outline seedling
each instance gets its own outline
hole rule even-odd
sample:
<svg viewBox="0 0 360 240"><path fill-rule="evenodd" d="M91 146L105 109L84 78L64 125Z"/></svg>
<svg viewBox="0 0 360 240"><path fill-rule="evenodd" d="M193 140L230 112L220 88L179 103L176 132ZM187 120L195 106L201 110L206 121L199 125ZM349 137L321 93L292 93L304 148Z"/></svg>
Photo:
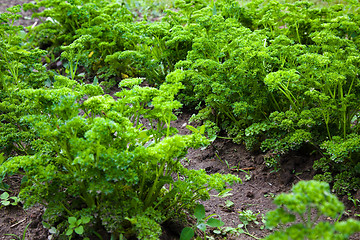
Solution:
<svg viewBox="0 0 360 240"><path fill-rule="evenodd" d="M210 195L213 197L225 198L226 197L234 195L231 193L229 193L233 190L229 188L230 189L226 189L222 191L216 195Z"/></svg>
<svg viewBox="0 0 360 240"><path fill-rule="evenodd" d="M224 207L228 209L229 209L233 208L235 204L233 204L235 203L229 200L226 200L225 202L225 206Z"/></svg>
<svg viewBox="0 0 360 240"><path fill-rule="evenodd" d="M256 214L252 212L254 211L249 210L239 211L239 218L242 223L238 225L237 230L239 233L243 233L255 239L261 239L251 234L250 233L247 228L248 225L252 222L257 225L260 223L256 220L259 213Z"/></svg>
<svg viewBox="0 0 360 240"><path fill-rule="evenodd" d="M274 194L270 192L265 194L264 195L265 198L270 197L271 198L275 198L275 194Z"/></svg>
<svg viewBox="0 0 360 240"><path fill-rule="evenodd" d="M250 170L246 170L248 171L242 169L238 169L241 171L245 173L246 174L244 178L244 181L250 181L251 179L251 177Z"/></svg>
<svg viewBox="0 0 360 240"><path fill-rule="evenodd" d="M239 218L242 223L247 226L249 223L254 222L255 224L259 224L258 220L257 222L257 217L259 213L255 214L256 213L252 213L254 212L250 210L243 210L245 211L240 211L239 214Z"/></svg>
<svg viewBox="0 0 360 240"><path fill-rule="evenodd" d="M197 220L197 222L195 226L197 228L203 232L204 236L203 238L197 237L196 240L200 240L201 239L205 240L207 239L206 230L207 227L221 227L225 224L221 220L214 218L210 218L216 214L212 214L206 217L205 213L205 209L203 205L202 204L198 204L195 208L195 210L194 215ZM195 234L195 232L193 228L187 227L183 229L181 233L180 240L189 240L193 238Z"/></svg>
<svg viewBox="0 0 360 240"><path fill-rule="evenodd" d="M5 206L7 206L11 205L15 206L19 203L20 199L19 198L15 196L11 197L10 196L7 192L5 192L0 195L0 200L1 204L0 209Z"/></svg>
<svg viewBox="0 0 360 240"><path fill-rule="evenodd" d="M90 217L82 217L79 219L78 219L75 217L69 217L68 220L69 225L70 223L68 230L66 231L66 235L70 237L68 238L71 239L71 234L72 236L73 232L78 233L76 234L81 235L84 233L84 229L83 225L89 223L90 221ZM84 240L89 240L89 238L84 238Z"/></svg>
<svg viewBox="0 0 360 240"><path fill-rule="evenodd" d="M359 199L355 199L349 192L348 194L348 200L349 200L354 204L355 208L358 208L358 203L360 203L360 200Z"/></svg>

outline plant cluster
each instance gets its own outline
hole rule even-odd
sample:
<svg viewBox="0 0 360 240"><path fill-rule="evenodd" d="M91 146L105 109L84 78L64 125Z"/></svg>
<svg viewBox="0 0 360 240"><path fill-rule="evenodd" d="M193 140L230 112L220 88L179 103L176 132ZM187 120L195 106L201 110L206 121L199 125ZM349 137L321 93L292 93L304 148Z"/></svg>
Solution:
<svg viewBox="0 0 360 240"><path fill-rule="evenodd" d="M192 36L192 48L187 54L186 59L176 63L175 70L185 87L180 96L184 103L196 106L201 109L194 120L210 122L224 130L238 142L244 142L248 149L255 150L260 148L276 158L269 158L269 165L277 167L277 159L282 155L292 150L297 150L309 144L324 155L323 159L316 163L315 168L323 171L329 179L318 175L318 179L335 182L334 190L341 194L357 189L360 185L359 173L358 144L359 80L359 33L358 3L350 2L346 5L337 4L327 8L315 8L311 2L301 1L289 3L254 1L242 7L237 1L219 1L198 10L187 5L196 6L193 2L186 4L184 0L179 6L181 10L176 13L176 20L182 24L188 36ZM351 176L352 182L345 181L346 176Z"/></svg>
<svg viewBox="0 0 360 240"><path fill-rule="evenodd" d="M314 168L324 173L316 178L333 183L333 190L342 195L360 187L359 134L360 86L359 82L360 52L360 4L356 1L319 8L307 1L251 1L243 5L235 0L175 0L173 10L165 10L161 21L150 22L146 17L138 18L130 8L128 1L106 0L44 0L24 5L24 9L34 11L33 16L41 18L41 24L27 28L27 32L13 23L19 18L20 6L12 7L0 15L0 149L0 179L9 174L22 173L25 177L20 196L26 207L39 203L46 206L45 219L60 237L100 235L94 230L104 228L114 239L134 237L141 239L157 239L161 231L160 224L176 215L195 210L202 230L217 220L206 221L196 205L196 200L209 198L209 189L223 190L227 184L240 180L232 175L207 175L203 170L195 171L184 168L180 162L190 147L196 148L207 144L222 132L251 150L260 149L267 153L266 165L278 167L278 158L290 151L309 145L323 154L323 158L315 163ZM200 111L191 120L204 123L199 129L190 128L194 134L186 136L177 135L170 122L176 119L174 111L182 107L181 102ZM116 85L120 87L115 97L104 94L104 90Z"/></svg>
<svg viewBox="0 0 360 240"><path fill-rule="evenodd" d="M0 26L0 115L0 151L4 154L14 153L21 154L31 152L30 143L34 136L28 131L28 126L20 121L21 117L32 111L39 111L42 109L31 109L31 107L24 103L21 90L28 88L33 88L35 89L46 86L52 78L52 74L45 71L45 67L40 60L47 52L39 49L28 49L26 45L26 34L21 26L17 26L13 23L22 16L18 14L21 10L20 6L16 6L8 9L8 12L0 14L0 20L2 23Z"/></svg>
<svg viewBox="0 0 360 240"><path fill-rule="evenodd" d="M175 10L165 10L165 15L161 21L150 22L145 19L139 19L127 8L128 4L110 0L87 1L74 0L65 2L57 0L45 0L35 4L26 4L24 8L36 10L45 7L43 11L34 14L35 17L47 18L45 22L30 30L31 36L56 55L60 54L65 63L69 77L74 79L80 66L86 69L86 77L100 79L102 86L110 87L129 77L144 77L149 84L159 86L166 81L166 76L171 73L185 86L176 97L187 106L196 107L200 112L191 120L203 122L209 135L215 136L223 129L237 143L243 142L250 151L260 149L273 157L266 159L268 166L277 168L279 158L290 151L309 145L324 155L323 159L316 163L315 168L323 172L317 179L335 183L334 190L341 194L357 189L360 185L358 155L358 147L359 77L360 54L358 46L360 35L359 2L350 0L345 4L333 4L328 7L319 7L308 1L285 2L275 1L252 1L242 6L237 0L210 1L206 0L175 0ZM351 183L345 181L342 172L354 179ZM341 169L337 167L341 161Z"/></svg>
<svg viewBox="0 0 360 240"><path fill-rule="evenodd" d="M266 223L267 227L280 227L280 231L277 231L265 238L266 240L279 239L324 239L347 239L355 232L360 231L360 222L356 220L351 219L344 221L339 221L344 209L344 205L337 199L335 195L331 194L329 184L313 180L311 181L304 181L300 182L294 186L291 193L286 194L284 193L277 196L274 201L278 208L267 213L266 218ZM337 219L335 223L331 223L326 221L317 222L320 216L330 217L333 219ZM293 224L285 229L285 225L290 223Z"/></svg>
<svg viewBox="0 0 360 240"><path fill-rule="evenodd" d="M197 148L208 144L208 140L200 134L177 135L177 130L171 127L171 121L177 119L173 112L182 106L174 97L183 86L171 73L167 77L167 82L158 88L141 86L142 78L128 78L120 83L116 98L106 94L94 78L93 83L85 84L77 73L78 66L84 66L82 61L84 54L90 58L84 45L93 38L89 34L79 37L59 38L59 41L72 41L70 45L59 46L62 52L66 76L60 75L61 71L47 70L46 65L46 57L42 58L47 52L24 43L26 36L21 27L16 27L13 20L19 17L20 6L8 9L9 13L2 14L1 55L1 99L0 120L2 148L0 171L1 179L7 175L20 174L24 175L19 196L26 208L39 203L47 207L43 217L46 224L59 239L68 239L77 235L85 238L95 235L102 239L97 230L109 232L112 239L137 237L139 239L158 239L161 232L161 224L171 218L180 216L195 208L197 200L210 198L209 191L213 189L222 191L230 184L241 181L238 177L231 175L208 175L202 170L189 170L183 167L181 161L189 148ZM86 17L69 7L81 2L71 1L66 2L60 1L58 5L78 16L80 20L76 22L71 16L54 15L54 23L64 21L64 28L54 27L43 30L61 31L56 33L71 36L75 27L80 27ZM106 5L104 0L104 6L110 13L114 11L125 19L127 10L119 5ZM8 196L4 193L1 198L4 205L9 203ZM56 1L42 1L43 6L47 7ZM97 59L105 58L110 53L102 51L103 56L97 55ZM95 1L88 2L96 9ZM30 32L28 36L37 37Z"/></svg>
<svg viewBox="0 0 360 240"><path fill-rule="evenodd" d="M23 173L26 177L19 195L24 201L25 207L40 203L46 206L44 217L51 225L57 225L59 230L68 228L65 235L73 234L72 229L78 234L88 233L98 224L103 225L116 239L121 235L128 237L136 235L139 239L157 239L161 231L159 224L187 209L191 209L195 204L196 200L209 198L208 190L215 189L221 192L227 183L238 181L237 176L216 174L209 176L203 171L188 170L179 163L190 147L196 148L207 143L206 139L198 135L176 136L170 126L170 121L175 118L172 112L180 104L173 99L176 92L176 86L163 85L160 89L135 86L118 94L119 100L114 100L110 95L101 95L103 90L97 85L80 85L64 76L57 76L53 86L49 89L26 89L22 91L28 105L41 106L43 111L22 117L21 121L28 125L35 136L33 142L34 154L11 157L0 166L2 175L7 174ZM78 226L66 221L67 217L92 219L91 224L83 221L81 226L86 225L87 231L80 231ZM152 123L149 129L139 122L139 114ZM154 107L146 108L151 103Z"/></svg>

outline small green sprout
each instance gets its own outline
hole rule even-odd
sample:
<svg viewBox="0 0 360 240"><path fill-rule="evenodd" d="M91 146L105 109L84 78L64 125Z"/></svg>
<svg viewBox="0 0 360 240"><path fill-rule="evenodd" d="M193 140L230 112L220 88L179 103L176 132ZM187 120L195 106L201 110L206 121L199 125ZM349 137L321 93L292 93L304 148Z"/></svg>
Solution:
<svg viewBox="0 0 360 240"><path fill-rule="evenodd" d="M10 197L10 195L6 192L5 192L0 195L0 202L2 206L0 206L0 209L5 206L7 206L11 205L15 206L20 202L20 198L16 197L17 196Z"/></svg>
<svg viewBox="0 0 360 240"><path fill-rule="evenodd" d="M206 228L209 227L216 227L218 228L223 226L224 224L225 223L220 220L215 218L211 218L216 214L212 214L206 217L205 213L205 209L203 205L199 204L195 207L194 217L195 216L197 220L196 227L203 232L204 236L203 239L205 240L207 239L206 234ZM189 240L193 238L195 234L193 228L187 227L182 230L180 237L180 240ZM199 236L197 239L201 239Z"/></svg>
<svg viewBox="0 0 360 240"><path fill-rule="evenodd" d="M79 219L78 219L75 217L69 217L68 219L69 227L67 231L66 230L66 234L68 237L69 235L71 240L71 235L74 233L72 232L78 233L76 234L81 235L84 233L84 229L83 225L89 223L90 221L90 217L84 217L84 216ZM88 240L90 238L84 238L84 240Z"/></svg>

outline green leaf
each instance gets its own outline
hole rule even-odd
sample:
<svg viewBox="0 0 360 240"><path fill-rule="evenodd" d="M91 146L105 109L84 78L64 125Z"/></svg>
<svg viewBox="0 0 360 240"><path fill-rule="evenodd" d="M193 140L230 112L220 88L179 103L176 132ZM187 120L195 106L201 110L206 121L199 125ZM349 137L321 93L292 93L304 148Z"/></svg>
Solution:
<svg viewBox="0 0 360 240"><path fill-rule="evenodd" d="M203 125L200 127L199 133L202 135L206 134L205 133L205 127L207 126Z"/></svg>
<svg viewBox="0 0 360 240"><path fill-rule="evenodd" d="M0 153L0 164L1 166L4 161L5 161L5 157L4 156L3 157L4 153Z"/></svg>
<svg viewBox="0 0 360 240"><path fill-rule="evenodd" d="M98 85L98 80L97 76L95 76L93 81L93 85Z"/></svg>
<svg viewBox="0 0 360 240"><path fill-rule="evenodd" d="M44 56L46 62L49 63L51 62L50 58L46 56Z"/></svg>
<svg viewBox="0 0 360 240"><path fill-rule="evenodd" d="M52 234L57 234L58 232L58 230L54 227L52 227L49 229L49 233Z"/></svg>
<svg viewBox="0 0 360 240"><path fill-rule="evenodd" d="M80 235L84 233L84 229L83 226L78 226L80 227L75 228L75 232Z"/></svg>
<svg viewBox="0 0 360 240"><path fill-rule="evenodd" d="M51 227L51 225L50 224L46 222L42 222L42 223L44 227L45 228L50 229Z"/></svg>
<svg viewBox="0 0 360 240"><path fill-rule="evenodd" d="M204 219L205 217L205 209L203 205L202 204L198 204L195 208L194 216L199 220Z"/></svg>
<svg viewBox="0 0 360 240"><path fill-rule="evenodd" d="M71 225L75 225L77 220L75 217L70 217L69 216L68 221Z"/></svg>
<svg viewBox="0 0 360 240"><path fill-rule="evenodd" d="M213 10L212 12L214 16L215 15L217 14L217 11L215 3L214 2Z"/></svg>
<svg viewBox="0 0 360 240"><path fill-rule="evenodd" d="M9 198L9 194L6 192L4 192L4 193L0 195L0 198L4 200Z"/></svg>
<svg viewBox="0 0 360 240"><path fill-rule="evenodd" d="M91 219L90 217L83 217L85 216L81 217L82 223L85 224L89 223Z"/></svg>
<svg viewBox="0 0 360 240"><path fill-rule="evenodd" d="M206 224L211 227L220 227L224 225L224 221L223 223L221 220L213 218L210 218L207 222Z"/></svg>
<svg viewBox="0 0 360 240"><path fill-rule="evenodd" d="M217 230L219 229L215 230L214 229L213 233L216 234L220 235L222 233L221 230Z"/></svg>
<svg viewBox="0 0 360 240"><path fill-rule="evenodd" d="M206 230L206 224L204 223L199 223L201 224L197 225L197 228L202 231L205 232Z"/></svg>
<svg viewBox="0 0 360 240"><path fill-rule="evenodd" d="M199 133L199 130L194 127L190 125L187 125L186 128L195 133Z"/></svg>
<svg viewBox="0 0 360 240"><path fill-rule="evenodd" d="M67 237L68 236L72 235L73 231L73 229L68 229L66 232Z"/></svg>
<svg viewBox="0 0 360 240"><path fill-rule="evenodd" d="M233 195L233 194L229 192L233 190L231 189L226 189L222 191L218 194L218 197L223 198Z"/></svg>
<svg viewBox="0 0 360 240"><path fill-rule="evenodd" d="M182 231L180 236L180 240L189 240L193 238L194 236L194 231L193 229L189 227L185 227Z"/></svg>

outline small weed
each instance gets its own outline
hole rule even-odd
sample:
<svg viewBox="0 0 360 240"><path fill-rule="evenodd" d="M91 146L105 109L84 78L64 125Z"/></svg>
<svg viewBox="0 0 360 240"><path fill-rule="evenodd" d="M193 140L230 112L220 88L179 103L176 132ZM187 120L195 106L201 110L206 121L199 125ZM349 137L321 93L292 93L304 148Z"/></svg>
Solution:
<svg viewBox="0 0 360 240"><path fill-rule="evenodd" d="M0 209L5 206L7 206L11 205L15 206L19 203L20 199L19 198L15 196L11 197L10 196L7 192L5 192L0 195L0 202L1 204Z"/></svg>
<svg viewBox="0 0 360 240"><path fill-rule="evenodd" d="M254 211L249 210L239 211L239 218L242 223L238 225L238 231L239 233L243 233L255 239L261 239L249 233L248 229L247 228L248 225L253 222L254 223L259 226L259 222L257 221L257 217L259 213L256 214L252 212Z"/></svg>
<svg viewBox="0 0 360 240"><path fill-rule="evenodd" d="M246 174L244 178L244 181L250 181L251 179L251 177L250 170L246 170L248 171L242 169L238 169L241 171L245 173Z"/></svg>
<svg viewBox="0 0 360 240"><path fill-rule="evenodd" d="M274 194L270 192L265 194L264 195L265 198L270 197L271 198L275 198L275 194Z"/></svg>
<svg viewBox="0 0 360 240"><path fill-rule="evenodd" d="M360 201L359 199L355 199L349 192L348 194L348 200L349 200L354 204L355 208L358 208Z"/></svg>
<svg viewBox="0 0 360 240"><path fill-rule="evenodd" d="M66 235L70 237L68 238L71 239L71 234L72 236L73 232L78 233L76 234L81 235L84 233L84 229L83 225L89 223L90 221L90 217L82 217L79 219L74 218L76 217L68 217L69 227L67 231L66 230ZM84 240L89 240L89 238L84 238Z"/></svg>
<svg viewBox="0 0 360 240"><path fill-rule="evenodd" d="M273 168L272 172L278 172L280 169L279 158L277 155L276 157L272 156L264 156L264 159L266 167L271 168Z"/></svg>
<svg viewBox="0 0 360 240"><path fill-rule="evenodd" d="M196 206L195 210L194 215L197 220L195 227L202 231L204 235L203 239L205 240L207 239L206 232L206 228L209 227L216 227L218 228L223 226L224 224L225 223L220 220L215 218L210 218L216 214L212 214L206 217L205 213L205 209L203 205L200 204ZM181 233L180 240L189 240L193 238L195 234L195 233L194 229L190 227L187 227L183 229ZM197 239L202 239L198 237Z"/></svg>
<svg viewBox="0 0 360 240"><path fill-rule="evenodd" d="M233 204L235 203L229 200L226 200L225 203L225 205L222 205L222 207L229 211L231 211L233 208L235 204Z"/></svg>

